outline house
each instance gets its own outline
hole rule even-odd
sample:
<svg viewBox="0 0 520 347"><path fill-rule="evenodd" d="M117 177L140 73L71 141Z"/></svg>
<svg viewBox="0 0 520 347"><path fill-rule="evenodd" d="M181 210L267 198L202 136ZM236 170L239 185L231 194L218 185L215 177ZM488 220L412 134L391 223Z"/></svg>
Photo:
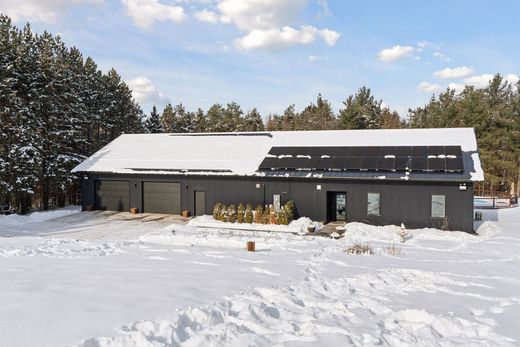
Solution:
<svg viewBox="0 0 520 347"><path fill-rule="evenodd" d="M253 205L278 204L293 200L299 215L326 222L343 220L365 222L379 225L404 223L409 228L432 227L473 232L473 198L474 182L484 180L473 128L447 128L441 129L299 131L240 133L152 134L126 134L119 137L72 170L82 176L83 208L124 211L134 207L140 212L180 214L182 210L189 210L192 215L210 214L217 201L226 204L249 203Z"/></svg>

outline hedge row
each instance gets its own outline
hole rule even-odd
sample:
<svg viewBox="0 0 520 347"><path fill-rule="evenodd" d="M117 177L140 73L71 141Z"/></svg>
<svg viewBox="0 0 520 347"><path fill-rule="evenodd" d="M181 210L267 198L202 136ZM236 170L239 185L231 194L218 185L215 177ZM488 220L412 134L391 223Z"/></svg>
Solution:
<svg viewBox="0 0 520 347"><path fill-rule="evenodd" d="M277 212L271 207L263 207L259 204L253 211L251 203L244 206L241 202L236 209L234 204L227 206L218 202L214 207L213 212L213 218L220 221L234 223L247 223L268 224L278 224L287 225L294 219L294 205L292 201L288 201L281 209L281 210Z"/></svg>

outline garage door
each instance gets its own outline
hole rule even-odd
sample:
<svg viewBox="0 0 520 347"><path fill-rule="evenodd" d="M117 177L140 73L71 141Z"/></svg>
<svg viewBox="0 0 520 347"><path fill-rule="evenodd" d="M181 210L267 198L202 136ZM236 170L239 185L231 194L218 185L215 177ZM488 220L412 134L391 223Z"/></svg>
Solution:
<svg viewBox="0 0 520 347"><path fill-rule="evenodd" d="M120 181L98 180L95 183L96 196L95 194L95 207L100 210L123 211L129 211L129 181Z"/></svg>
<svg viewBox="0 0 520 347"><path fill-rule="evenodd" d="M149 213L180 214L181 208L180 183L143 182L143 211Z"/></svg>

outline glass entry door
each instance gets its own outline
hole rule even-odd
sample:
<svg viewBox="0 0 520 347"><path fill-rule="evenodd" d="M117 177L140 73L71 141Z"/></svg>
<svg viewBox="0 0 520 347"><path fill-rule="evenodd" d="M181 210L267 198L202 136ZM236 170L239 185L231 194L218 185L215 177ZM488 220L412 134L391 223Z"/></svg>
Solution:
<svg viewBox="0 0 520 347"><path fill-rule="evenodd" d="M346 213L347 208L346 203L346 192L340 192L329 191L327 194L327 222L334 221L346 221L347 218Z"/></svg>
<svg viewBox="0 0 520 347"><path fill-rule="evenodd" d="M341 221L347 220L346 219L346 194L344 193L335 193L335 208L336 220Z"/></svg>

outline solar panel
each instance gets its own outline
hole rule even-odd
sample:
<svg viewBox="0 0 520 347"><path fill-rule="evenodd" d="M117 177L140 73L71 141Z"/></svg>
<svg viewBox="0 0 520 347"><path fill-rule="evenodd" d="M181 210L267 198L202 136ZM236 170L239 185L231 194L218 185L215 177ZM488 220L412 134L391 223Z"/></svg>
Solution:
<svg viewBox="0 0 520 347"><path fill-rule="evenodd" d="M426 146L413 146L412 149L412 157L427 157L428 153L428 147Z"/></svg>
<svg viewBox="0 0 520 347"><path fill-rule="evenodd" d="M448 158L450 157L446 158L446 170L449 171L463 171L464 169L463 160L461 157L453 158Z"/></svg>
<svg viewBox="0 0 520 347"><path fill-rule="evenodd" d="M445 154L445 147L443 146L429 146L428 149L428 155L434 155L436 156Z"/></svg>
<svg viewBox="0 0 520 347"><path fill-rule="evenodd" d="M278 156L281 155L292 155L293 149L293 147L271 147L269 154Z"/></svg>
<svg viewBox="0 0 520 347"><path fill-rule="evenodd" d="M349 156L356 157L365 157L366 155L367 147L351 147L350 154Z"/></svg>
<svg viewBox="0 0 520 347"><path fill-rule="evenodd" d="M316 168L322 170L331 170L329 169L337 170L341 170L345 169L345 158L320 158L317 163Z"/></svg>
<svg viewBox="0 0 520 347"><path fill-rule="evenodd" d="M378 165L378 169L381 170L385 170L387 171L394 170L396 158L379 158Z"/></svg>
<svg viewBox="0 0 520 347"><path fill-rule="evenodd" d="M426 171L428 167L427 164L428 164L427 157L412 157L411 160L411 170L414 171Z"/></svg>
<svg viewBox="0 0 520 347"><path fill-rule="evenodd" d="M394 146L381 146L383 147L379 147L379 155L380 157L384 157L386 155L396 155L396 147Z"/></svg>
<svg viewBox="0 0 520 347"><path fill-rule="evenodd" d="M428 158L428 171L445 171L446 167L446 160L443 158Z"/></svg>
<svg viewBox="0 0 520 347"><path fill-rule="evenodd" d="M357 157L350 157L346 158L345 168L348 170L360 170L363 166L363 158Z"/></svg>
<svg viewBox="0 0 520 347"><path fill-rule="evenodd" d="M407 157L412 155L412 147L410 146L400 146L396 147L396 156L401 157Z"/></svg>
<svg viewBox="0 0 520 347"><path fill-rule="evenodd" d="M271 158L267 157L269 158L264 158L264 159L260 165L259 168L261 170L278 168L278 161L280 161L276 158Z"/></svg>
<svg viewBox="0 0 520 347"><path fill-rule="evenodd" d="M394 170L397 171L404 171L408 169L409 171L410 167L410 158L406 157L398 157L395 159L395 163Z"/></svg>
<svg viewBox="0 0 520 347"><path fill-rule="evenodd" d="M380 158L376 157L366 157L363 159L362 168L361 166L362 169L371 170L377 170L379 167L378 163L379 163Z"/></svg>
<svg viewBox="0 0 520 347"><path fill-rule="evenodd" d="M379 157L379 153L380 149L378 146L371 146L366 148L366 156L369 157Z"/></svg>
<svg viewBox="0 0 520 347"><path fill-rule="evenodd" d="M461 148L460 146L445 146L445 154L448 155L453 155L457 157L462 157L462 153Z"/></svg>

